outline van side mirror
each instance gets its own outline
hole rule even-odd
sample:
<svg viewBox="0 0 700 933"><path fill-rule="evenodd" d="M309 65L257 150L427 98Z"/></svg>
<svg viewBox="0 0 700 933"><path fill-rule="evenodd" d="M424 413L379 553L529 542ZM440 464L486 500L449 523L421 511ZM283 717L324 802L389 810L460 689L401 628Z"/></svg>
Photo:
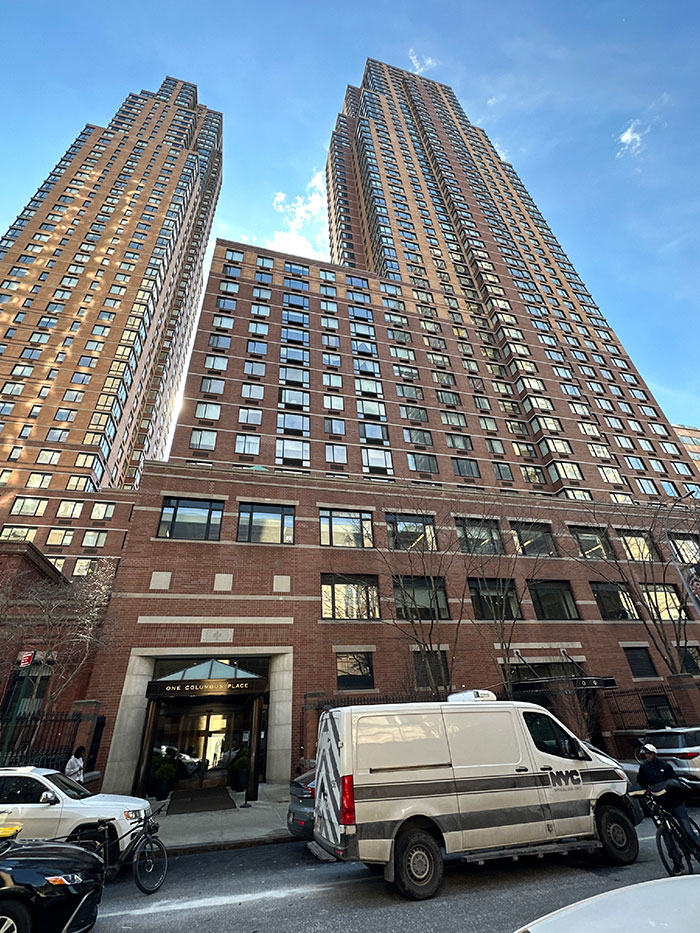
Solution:
<svg viewBox="0 0 700 933"><path fill-rule="evenodd" d="M41 804L54 805L58 804L59 802L57 795L50 791L45 791L41 794L40 801Z"/></svg>

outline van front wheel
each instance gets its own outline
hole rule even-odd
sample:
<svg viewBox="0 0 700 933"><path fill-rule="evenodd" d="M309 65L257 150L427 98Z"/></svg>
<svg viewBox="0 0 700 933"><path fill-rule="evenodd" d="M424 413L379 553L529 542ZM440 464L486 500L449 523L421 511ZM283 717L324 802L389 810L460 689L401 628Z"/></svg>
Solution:
<svg viewBox="0 0 700 933"><path fill-rule="evenodd" d="M400 892L408 898L416 900L428 899L436 894L442 883L444 866L439 846L430 834L421 830L409 830L398 837L395 846L395 882Z"/></svg>
<svg viewBox="0 0 700 933"><path fill-rule="evenodd" d="M598 836L602 844L603 855L606 861L613 864L624 865L634 863L638 856L639 847L637 835L632 823L626 814L616 807L603 805L596 810L596 823Z"/></svg>

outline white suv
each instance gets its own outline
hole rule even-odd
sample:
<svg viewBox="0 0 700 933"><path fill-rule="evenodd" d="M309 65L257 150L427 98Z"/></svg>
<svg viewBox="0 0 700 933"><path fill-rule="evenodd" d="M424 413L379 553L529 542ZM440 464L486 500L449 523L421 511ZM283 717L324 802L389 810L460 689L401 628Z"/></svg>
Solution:
<svg viewBox="0 0 700 933"><path fill-rule="evenodd" d="M61 773L54 770L30 767L0 768L0 825L22 825L20 837L27 839L51 839L59 837L81 838L96 838L97 823L98 819L113 819L110 829L110 838L114 844L117 838L128 834L120 843L122 850L129 843L129 829L137 829L137 821L150 813L150 802L141 798L108 794L95 794Z"/></svg>

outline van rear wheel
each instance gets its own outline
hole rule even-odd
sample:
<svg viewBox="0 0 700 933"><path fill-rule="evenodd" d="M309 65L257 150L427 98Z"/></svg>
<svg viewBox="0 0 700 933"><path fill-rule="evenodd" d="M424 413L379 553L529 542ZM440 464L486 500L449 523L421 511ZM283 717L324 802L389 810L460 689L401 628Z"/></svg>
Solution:
<svg viewBox="0 0 700 933"><path fill-rule="evenodd" d="M628 817L619 807L602 805L596 810L596 825L599 838L602 844L603 855L606 861L612 864L625 865L634 863L638 856L639 847L637 835L633 825Z"/></svg>
<svg viewBox="0 0 700 933"><path fill-rule="evenodd" d="M408 898L416 900L428 899L434 896L440 888L443 878L444 865L438 842L428 833L421 830L409 830L398 837L395 846L395 883L401 893Z"/></svg>

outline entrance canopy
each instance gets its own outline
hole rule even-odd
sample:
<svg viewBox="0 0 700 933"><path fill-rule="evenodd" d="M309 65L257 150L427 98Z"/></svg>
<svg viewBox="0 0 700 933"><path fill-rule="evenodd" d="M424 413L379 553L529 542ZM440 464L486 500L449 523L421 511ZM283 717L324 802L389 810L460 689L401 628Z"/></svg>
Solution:
<svg viewBox="0 0 700 933"><path fill-rule="evenodd" d="M267 688L267 679L240 668L237 664L231 664L215 659L208 660L196 663L152 681L148 684L146 695L150 698L194 698L204 696L235 696L241 694L262 694Z"/></svg>
<svg viewBox="0 0 700 933"><path fill-rule="evenodd" d="M159 678L156 682L180 680L205 680L234 678L239 679L262 679L257 675L246 671L237 666L215 659L210 659Z"/></svg>

